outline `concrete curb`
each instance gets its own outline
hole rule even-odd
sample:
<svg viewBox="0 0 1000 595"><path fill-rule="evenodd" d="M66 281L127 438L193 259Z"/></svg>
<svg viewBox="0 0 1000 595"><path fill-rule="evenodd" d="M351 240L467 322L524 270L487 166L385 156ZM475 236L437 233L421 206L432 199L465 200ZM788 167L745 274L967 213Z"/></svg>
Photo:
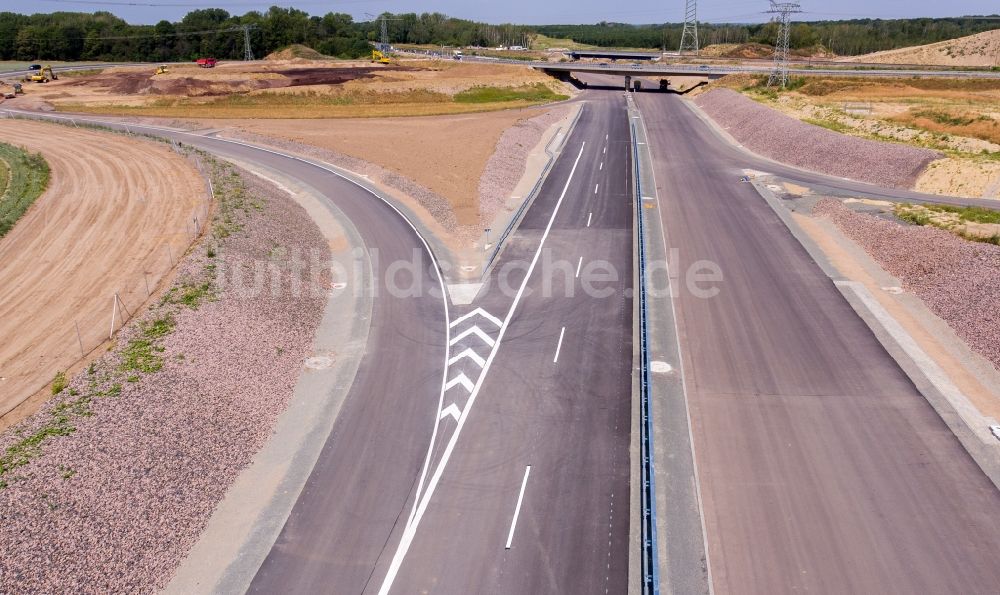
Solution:
<svg viewBox="0 0 1000 595"><path fill-rule="evenodd" d="M303 367L288 407L278 420L271 437L229 489L224 499L217 507L199 539L175 574L163 593L187 594L195 592L244 593L275 542L315 464L352 385L366 346L372 309L371 287L373 276L369 266L362 269L362 291L345 291L329 299L313 343L313 356L333 360L332 366L321 369ZM343 213L329 201L323 200L317 192L269 169L238 163L242 167L253 172L268 171L263 177L282 186L308 212L328 240L346 240L349 248L330 255L348 270L355 270L351 252L365 246L361 236Z"/></svg>
<svg viewBox="0 0 1000 595"><path fill-rule="evenodd" d="M485 279L489 276L494 264L507 246L505 241L509 234L517 230L522 219L529 210L555 162L573 131L583 111L583 105L581 104L557 147L552 151L547 144L545 151L549 156L548 160L532 190L524 199L520 207L509 216L505 231L497 241L493 253L484 262L481 279ZM555 139L554 135L549 144Z"/></svg>
<svg viewBox="0 0 1000 595"><path fill-rule="evenodd" d="M758 181L753 181L753 186L833 283L848 302L869 327L886 350L890 354L992 482L1000 489L1000 443L990 434L988 426L997 422L980 414L977 410L934 361L863 285L845 278L829 261L819 246L801 229L771 190Z"/></svg>

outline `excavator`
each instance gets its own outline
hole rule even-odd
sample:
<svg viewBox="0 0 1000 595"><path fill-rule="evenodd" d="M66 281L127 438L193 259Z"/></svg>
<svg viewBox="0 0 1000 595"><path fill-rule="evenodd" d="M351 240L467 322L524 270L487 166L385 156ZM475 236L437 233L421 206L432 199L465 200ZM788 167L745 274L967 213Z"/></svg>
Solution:
<svg viewBox="0 0 1000 595"><path fill-rule="evenodd" d="M58 77L50 65L46 65L26 79L26 81L41 83L46 83L52 80L58 80Z"/></svg>
<svg viewBox="0 0 1000 595"><path fill-rule="evenodd" d="M158 66L154 74L156 75L167 74L169 73L169 68L165 65L162 65Z"/></svg>
<svg viewBox="0 0 1000 595"><path fill-rule="evenodd" d="M381 51L376 49L372 51L372 57L371 62L375 63L386 64L390 64L391 62L390 58L386 54Z"/></svg>

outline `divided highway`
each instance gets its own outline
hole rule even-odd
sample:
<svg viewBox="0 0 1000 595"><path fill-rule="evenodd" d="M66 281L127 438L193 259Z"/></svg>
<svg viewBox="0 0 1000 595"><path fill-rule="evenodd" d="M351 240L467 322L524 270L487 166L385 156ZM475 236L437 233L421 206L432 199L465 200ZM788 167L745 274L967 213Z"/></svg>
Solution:
<svg viewBox="0 0 1000 595"><path fill-rule="evenodd" d="M725 279L716 298L700 299L683 290L675 300L714 589L720 593L846 592L994 593L1000 581L1000 494L834 286L751 185L737 182L745 167L775 171L727 145L674 94L639 93L635 95L649 131L661 217L671 248L678 249L680 272L700 259L719 264ZM808 177L841 187L854 185L809 173Z"/></svg>

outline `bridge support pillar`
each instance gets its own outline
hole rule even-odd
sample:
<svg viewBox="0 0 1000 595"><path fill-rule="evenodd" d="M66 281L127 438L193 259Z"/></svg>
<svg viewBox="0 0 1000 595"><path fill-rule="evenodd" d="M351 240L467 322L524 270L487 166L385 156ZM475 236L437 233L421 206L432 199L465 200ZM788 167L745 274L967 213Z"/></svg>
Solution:
<svg viewBox="0 0 1000 595"><path fill-rule="evenodd" d="M626 74L625 79L625 90L628 91L631 89L631 76Z"/></svg>

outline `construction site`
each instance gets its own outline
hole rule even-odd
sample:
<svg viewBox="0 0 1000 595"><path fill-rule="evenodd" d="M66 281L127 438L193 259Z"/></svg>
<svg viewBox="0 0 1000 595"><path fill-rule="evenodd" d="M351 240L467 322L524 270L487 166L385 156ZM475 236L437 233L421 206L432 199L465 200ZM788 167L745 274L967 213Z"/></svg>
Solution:
<svg viewBox="0 0 1000 595"><path fill-rule="evenodd" d="M796 2L760 2L752 22L711 23L687 0L674 7L682 20L662 25L498 25L426 14L313 15L279 8L242 17L197 9L177 23L117 26L86 41L89 54L72 59L44 44L38 23L97 23L95 15L17 15L24 52L0 63L0 467L0 592L291 592L594 593L990 592L1000 580L1000 33L987 16L928 20L918 44L915 26L852 19L833 27Z"/></svg>

